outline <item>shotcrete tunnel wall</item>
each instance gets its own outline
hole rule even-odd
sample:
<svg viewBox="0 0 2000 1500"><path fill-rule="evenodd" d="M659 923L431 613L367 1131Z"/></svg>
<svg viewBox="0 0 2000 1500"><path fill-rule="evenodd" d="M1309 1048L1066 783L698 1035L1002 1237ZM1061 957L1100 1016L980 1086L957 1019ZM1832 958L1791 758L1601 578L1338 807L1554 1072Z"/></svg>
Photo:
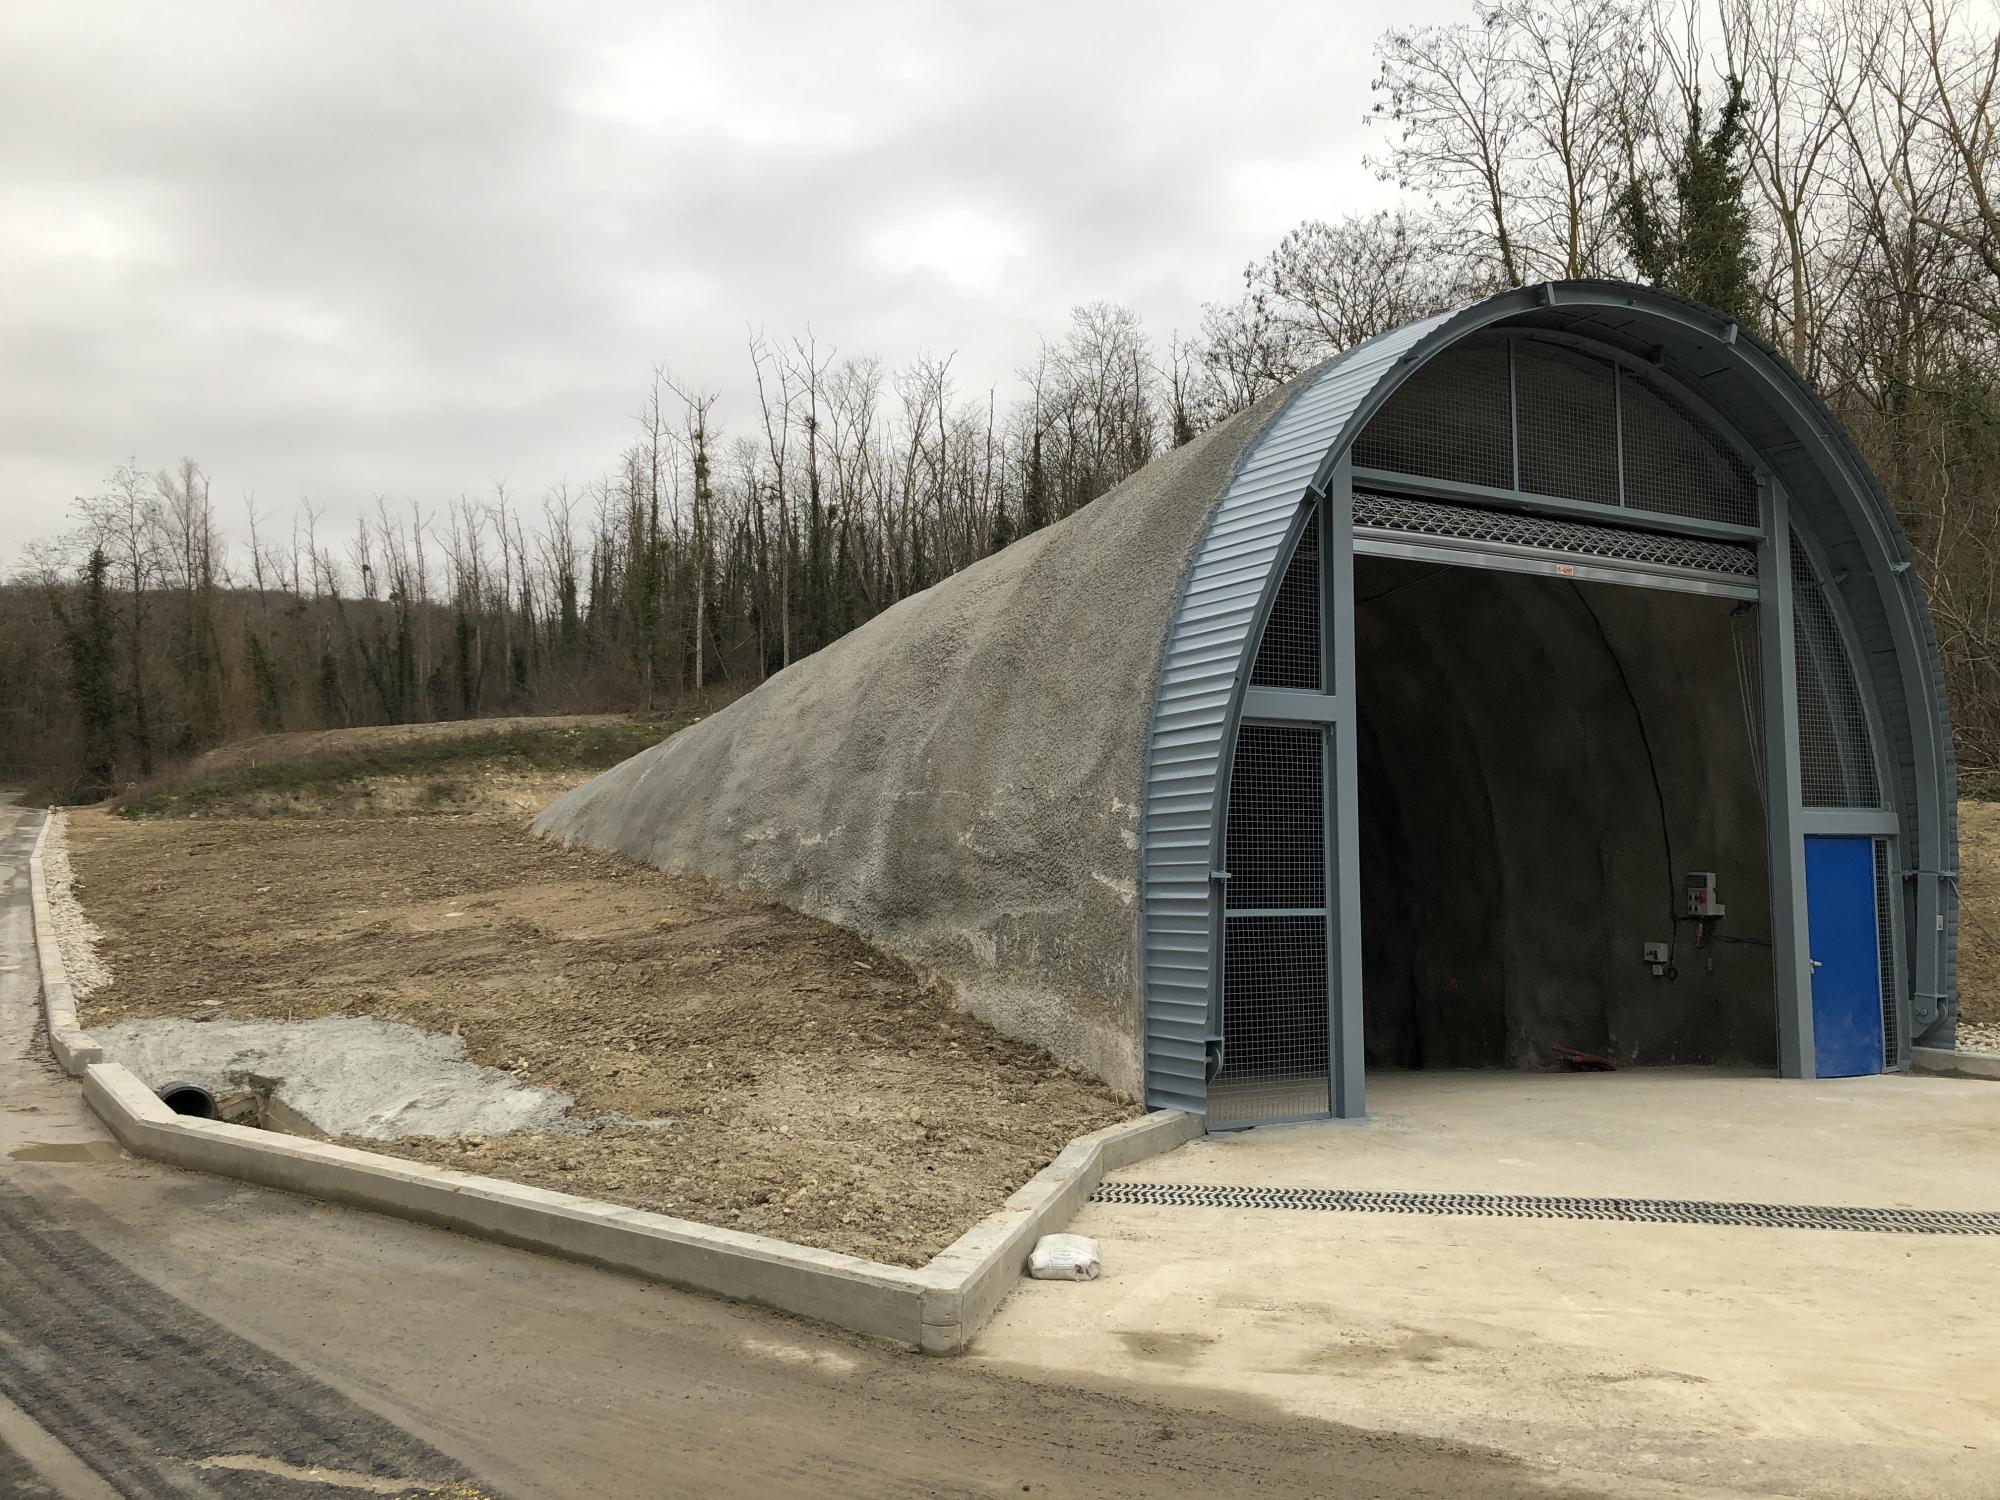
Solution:
<svg viewBox="0 0 2000 1500"><path fill-rule="evenodd" d="M1363 1053L1386 1062L1538 1062L1560 1041L1636 1061L1768 1061L1810 1077L1813 1066L1801 856L1814 836L1870 837L1904 877L1890 892L1899 946L1883 949L1885 1037L1949 1042L1953 1014L1952 765L1937 646L1893 512L1838 425L1779 357L1721 314L1634 286L1556 282L1518 290L1366 340L1143 471L1073 516L917 593L728 708L557 801L538 829L759 891L862 931L949 981L974 1012L1163 1107L1205 1110L1231 992L1225 953L1233 921L1298 920L1298 911L1233 911L1224 842L1238 720L1307 723L1329 749L1319 950L1284 983L1327 992L1327 1108L1360 1111ZM1768 914L1762 812L1734 676L1729 603L1499 575L1473 577L1445 607L1423 607L1423 589L1367 602L1350 632L1346 584L1331 585L1325 652L1360 656L1361 690L1245 700L1270 597L1308 506L1338 518L1325 575L1343 577L1366 495L1372 532L1551 550L1549 520L1619 527L1619 507L1658 511L1632 527L1673 539L1662 549L1608 552L1640 570L1703 568L1718 546L1761 559L1732 577L1770 574L1766 624L1814 602L1783 582L1787 526L1820 554L1815 588L1836 597L1869 723L1840 741L1858 758L1880 745L1882 796L1773 797L1782 920ZM1639 945L1663 940L1682 874L1716 869L1737 943L1697 956L1683 927L1673 982L1647 974ZM1437 435L1467 410L1465 390L1481 393L1480 441L1464 451ZM1761 666L1789 685L1783 626L1763 631ZM1772 735L1806 736L1786 689L1771 702ZM1489 370L1484 384L1443 378L1456 350ZM1499 996L1439 1019L1480 975ZM1359 594L1407 573L1363 557ZM1399 443L1358 441L1399 400L1404 414L1381 427ZM1434 501L1505 522L1440 521Z"/></svg>
<svg viewBox="0 0 2000 1500"><path fill-rule="evenodd" d="M972 1012L1123 1088L1140 1088L1140 1036L1136 954L1140 785L1161 646L1194 547L1245 445L1270 417L1269 399L1160 459L1089 506L895 606L714 715L558 799L535 822L539 831L618 850L647 863L747 885L798 908L864 932L950 982Z"/></svg>
<svg viewBox="0 0 2000 1500"><path fill-rule="evenodd" d="M1356 568L1359 755L1366 1044L1370 1064L1403 1067L1550 1066L1558 1043L1638 1064L1718 1062L1774 1066L1776 1049L1763 814L1733 652L1732 601L1361 557ZM1670 940L1684 872L1714 869L1729 912L1719 931L1733 940L1696 950L1691 925L1678 926L1675 979L1653 976L1641 961L1643 942Z"/></svg>

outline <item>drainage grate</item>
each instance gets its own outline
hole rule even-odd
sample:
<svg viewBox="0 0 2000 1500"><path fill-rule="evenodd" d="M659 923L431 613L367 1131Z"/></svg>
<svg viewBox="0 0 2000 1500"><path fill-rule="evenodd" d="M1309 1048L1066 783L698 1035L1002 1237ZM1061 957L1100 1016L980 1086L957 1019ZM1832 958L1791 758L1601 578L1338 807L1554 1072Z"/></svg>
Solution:
<svg viewBox="0 0 2000 1500"><path fill-rule="evenodd" d="M1105 1182L1091 1195L1092 1202L1159 1206L1297 1210L1662 1223L1764 1228L1816 1229L1905 1234L2000 1235L2000 1211L1965 1211L1759 1204L1699 1201L1461 1193L1242 1187L1206 1184Z"/></svg>

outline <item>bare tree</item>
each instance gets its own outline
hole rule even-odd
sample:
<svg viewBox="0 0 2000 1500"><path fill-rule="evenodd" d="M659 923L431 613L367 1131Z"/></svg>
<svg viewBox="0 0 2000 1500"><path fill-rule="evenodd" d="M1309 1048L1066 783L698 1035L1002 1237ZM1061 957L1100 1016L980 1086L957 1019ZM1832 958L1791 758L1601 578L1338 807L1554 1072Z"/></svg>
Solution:
<svg viewBox="0 0 2000 1500"><path fill-rule="evenodd" d="M1378 39L1376 89L1382 96L1371 113L1392 123L1398 130L1386 156L1371 162L1386 179L1438 206L1453 226L1490 244L1503 286L1521 286L1527 275L1513 219L1516 205L1508 168L1526 128L1518 69L1504 12L1492 9L1482 11L1477 22L1389 30Z"/></svg>

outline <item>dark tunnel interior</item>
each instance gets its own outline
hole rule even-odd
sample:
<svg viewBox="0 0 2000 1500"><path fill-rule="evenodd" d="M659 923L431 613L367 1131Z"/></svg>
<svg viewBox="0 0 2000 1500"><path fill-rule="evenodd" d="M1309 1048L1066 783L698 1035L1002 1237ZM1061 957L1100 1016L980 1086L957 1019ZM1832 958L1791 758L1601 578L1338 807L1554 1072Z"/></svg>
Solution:
<svg viewBox="0 0 2000 1500"><path fill-rule="evenodd" d="M1710 1063L1776 1066L1764 818L1739 651L1755 641L1754 610L1728 599L1366 556L1355 558L1358 761L1367 1063L1374 1068L1559 1067L1561 1046L1631 1065ZM1681 916L1685 874L1713 870L1727 915L1707 931ZM1655 975L1643 957L1646 942L1672 943L1673 977Z"/></svg>

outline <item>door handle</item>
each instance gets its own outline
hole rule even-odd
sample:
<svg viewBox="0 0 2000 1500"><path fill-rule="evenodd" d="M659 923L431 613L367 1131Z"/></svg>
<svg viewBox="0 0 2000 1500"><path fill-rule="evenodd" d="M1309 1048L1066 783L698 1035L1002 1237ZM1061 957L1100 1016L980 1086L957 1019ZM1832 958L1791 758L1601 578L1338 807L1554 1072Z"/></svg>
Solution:
<svg viewBox="0 0 2000 1500"><path fill-rule="evenodd" d="M1817 971L1823 966L1821 961L1809 958L1809 963L1812 970Z"/></svg>

